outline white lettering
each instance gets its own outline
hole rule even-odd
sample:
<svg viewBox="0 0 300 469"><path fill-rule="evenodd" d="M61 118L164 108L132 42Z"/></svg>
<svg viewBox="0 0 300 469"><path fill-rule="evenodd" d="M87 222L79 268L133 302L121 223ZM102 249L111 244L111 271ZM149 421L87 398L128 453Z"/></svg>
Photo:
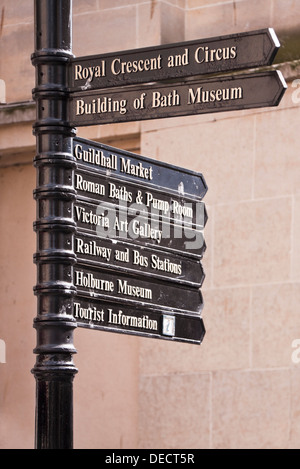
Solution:
<svg viewBox="0 0 300 469"><path fill-rule="evenodd" d="M188 453L167 453L169 454L161 453L150 453L149 456L149 462L150 464L157 463L162 464L166 463L171 464L173 463L178 464L184 464L189 463L194 464L194 454Z"/></svg>
<svg viewBox="0 0 300 469"><path fill-rule="evenodd" d="M168 201L166 201L159 199L153 197L152 193L148 192L145 193L146 197L146 205L147 207L151 207L157 210L161 211L166 215L168 214L170 209L170 205Z"/></svg>
<svg viewBox="0 0 300 469"><path fill-rule="evenodd" d="M100 65L87 67L83 67L79 64L75 66L74 72L75 72L74 77L75 81L80 80L88 80L89 82L93 81L94 78L97 78L106 76L106 65L105 60L100 61Z"/></svg>
<svg viewBox="0 0 300 469"><path fill-rule="evenodd" d="M172 208L172 213L189 218L193 218L193 211L192 207L191 207L186 204L187 205L182 205L177 201L173 201Z"/></svg>
<svg viewBox="0 0 300 469"><path fill-rule="evenodd" d="M195 61L199 64L212 62L224 60L235 59L237 56L237 47L235 46L216 49L211 49L207 46L201 46L196 49L195 54Z"/></svg>
<svg viewBox="0 0 300 469"><path fill-rule="evenodd" d="M138 265L142 267L148 267L148 258L145 256L141 255L138 251L134 250L133 251L133 263L134 265Z"/></svg>
<svg viewBox="0 0 300 469"><path fill-rule="evenodd" d="M164 95L158 91L153 92L152 99L152 108L156 108L161 107L161 108L175 106L179 106L180 104L180 97L177 91L178 90L173 90L166 95Z"/></svg>
<svg viewBox="0 0 300 469"><path fill-rule="evenodd" d="M77 218L77 220L81 221L82 223L100 226L104 228L109 228L109 218L104 216L103 214L94 214L92 210L88 211L84 210L86 209L82 207L75 206L75 211Z"/></svg>
<svg viewBox="0 0 300 469"><path fill-rule="evenodd" d="M84 242L84 240L80 238L75 238L76 243L75 244L76 253L80 255L80 254L91 255L89 256L99 257L109 262L111 258L112 250L111 248L106 248L97 244L96 241L92 240L88 242Z"/></svg>
<svg viewBox="0 0 300 469"><path fill-rule="evenodd" d="M158 70L162 68L161 60L162 58L160 54L156 57L131 61L123 61L119 58L114 59L111 64L111 71L113 75L118 75L122 74L122 75L141 72L147 71Z"/></svg>
<svg viewBox="0 0 300 469"><path fill-rule="evenodd" d="M166 272L178 275L182 275L182 267L180 264L172 263L168 258L162 259L157 255L152 254L151 259L151 267L152 269Z"/></svg>
<svg viewBox="0 0 300 469"><path fill-rule="evenodd" d="M243 91L242 87L234 88L229 88L214 90L204 90L203 87L198 87L195 92L194 88L189 88L188 99L188 104L198 104L219 101L235 100L243 98Z"/></svg>
<svg viewBox="0 0 300 469"><path fill-rule="evenodd" d="M79 174L75 174L75 180L76 178L75 185L76 189L81 191L88 192L102 196L106 195L105 194L105 186L101 184L86 180Z"/></svg>
<svg viewBox="0 0 300 469"><path fill-rule="evenodd" d="M133 176L139 177L145 179L152 180L153 178L153 169L150 165L150 167L146 169L140 161L137 165L131 163L131 160L129 159L126 160L125 158L121 157L121 169L120 167L121 172L124 172Z"/></svg>
<svg viewBox="0 0 300 469"><path fill-rule="evenodd" d="M152 300L152 290L147 288L140 287L128 284L128 280L122 280L118 279L118 293L128 296L136 297L145 299L150 300Z"/></svg>
<svg viewBox="0 0 300 469"><path fill-rule="evenodd" d="M170 68L175 67L184 66L188 65L189 61L189 50L186 48L184 53L182 55L180 54L176 55L172 55L168 57L168 67Z"/></svg>
<svg viewBox="0 0 300 469"><path fill-rule="evenodd" d="M117 155L111 154L107 156L101 151L94 148L90 148L85 151L81 145L77 144L74 149L74 154L77 160L86 162L93 165L102 167L116 171L117 169Z"/></svg>
<svg viewBox="0 0 300 469"><path fill-rule="evenodd" d="M129 263L129 250L128 248L124 251L116 250L115 255L115 260L122 262Z"/></svg>
<svg viewBox="0 0 300 469"><path fill-rule="evenodd" d="M157 229L151 228L151 226L147 223L143 224L138 220L134 220L129 224L132 229L133 234L137 237L147 238L155 240L159 243L161 242L162 236L162 231Z"/></svg>
<svg viewBox="0 0 300 469"><path fill-rule="evenodd" d="M74 302L74 307L75 311L74 312L74 316L75 318L84 319L90 321L99 322L103 322L104 320L104 311L103 309L100 311L95 307L82 308L80 303Z"/></svg>
<svg viewBox="0 0 300 469"><path fill-rule="evenodd" d="M114 283L111 281L101 279L97 278L91 273L86 273L86 274L82 271L75 271L75 285L80 287L89 288L102 291L113 292L114 290Z"/></svg>
<svg viewBox="0 0 300 469"><path fill-rule="evenodd" d="M119 310L118 313L114 313L112 309L108 309L108 323L116 325L120 325L124 326L137 328L151 330L158 330L158 322L155 320L151 320L146 314L141 317L129 315L125 315L122 310Z"/></svg>
<svg viewBox="0 0 300 469"><path fill-rule="evenodd" d="M87 102L83 99L76 99L76 116L100 114L105 113L119 113L122 115L127 113L127 99L118 100L114 100L110 97L105 96L101 98L94 99L93 98L91 102Z"/></svg>
<svg viewBox="0 0 300 469"><path fill-rule="evenodd" d="M126 187L125 186L121 186L117 187L114 183L109 183L109 192L108 196L111 198L128 202L132 202L132 192L127 191Z"/></svg>

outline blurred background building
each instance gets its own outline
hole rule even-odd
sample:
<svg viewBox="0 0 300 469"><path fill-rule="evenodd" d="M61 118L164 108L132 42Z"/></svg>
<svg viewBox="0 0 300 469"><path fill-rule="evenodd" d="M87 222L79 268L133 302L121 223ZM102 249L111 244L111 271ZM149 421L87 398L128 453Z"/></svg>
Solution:
<svg viewBox="0 0 300 469"><path fill-rule="evenodd" d="M74 380L74 448L300 448L300 350L300 278L300 0L73 0L73 54L79 56L104 53L273 27L282 45L273 65L282 72L288 84L288 89L279 107L167 119L79 128L78 136L94 140L203 173L209 188L205 201L209 218L205 231L207 247L203 262L206 274L203 290L205 304L203 317L207 332L201 346L182 344L82 329L75 330L75 363L79 371ZM0 340L5 342L5 360L0 360L0 448L32 448L34 443L35 380L31 373L35 360L33 353L36 341L33 320L36 315L36 301L33 292L37 276L32 254L36 251L33 224L36 217L33 193L35 186L35 139L31 133L36 111L31 94L35 79L30 57L34 49L33 0L0 0Z"/></svg>

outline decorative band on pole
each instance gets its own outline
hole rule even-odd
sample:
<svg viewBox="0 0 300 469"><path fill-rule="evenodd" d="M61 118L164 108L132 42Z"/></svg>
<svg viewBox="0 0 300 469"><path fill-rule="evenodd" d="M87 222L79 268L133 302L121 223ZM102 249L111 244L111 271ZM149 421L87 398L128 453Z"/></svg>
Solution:
<svg viewBox="0 0 300 469"><path fill-rule="evenodd" d="M35 0L35 51L31 58L36 70L36 85L32 95L36 101L37 117L33 128L36 139L36 156L34 160L37 176L37 184L34 194L37 210L36 220L34 224L37 246L34 258L37 268L37 281L34 291L37 298L37 315L34 321L37 337L37 342L34 351L37 356L36 363L32 371L36 380L36 421L35 448L40 449L71 449L73 445L73 379L77 371L72 358L76 351L73 342L73 334L76 324L73 314L73 302L76 291L73 281L73 267L76 262L76 256L74 252L74 235L76 231L76 224L74 220L74 202L76 198L76 192L74 188L74 173L76 162L72 154L72 148L75 129L69 124L68 113L68 62L72 56L71 45L72 0Z"/></svg>

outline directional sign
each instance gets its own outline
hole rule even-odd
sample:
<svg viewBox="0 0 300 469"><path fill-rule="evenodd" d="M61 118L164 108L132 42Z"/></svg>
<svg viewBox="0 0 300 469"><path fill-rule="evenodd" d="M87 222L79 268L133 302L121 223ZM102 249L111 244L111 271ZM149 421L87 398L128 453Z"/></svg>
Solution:
<svg viewBox="0 0 300 469"><path fill-rule="evenodd" d="M198 228L193 228L188 224L178 223L171 220L168 222L149 216L140 215L137 210L136 213L123 211L118 206L110 207L100 204L99 205L78 200L75 205L74 213L77 226L82 233L86 233L103 238L107 238L124 241L130 241L140 246L155 247L164 251L173 251L201 256L206 248L203 231Z"/></svg>
<svg viewBox="0 0 300 469"><path fill-rule="evenodd" d="M150 215L155 218L160 217L165 220L172 220L195 226L199 226L201 230L206 223L207 217L204 203L194 198L189 197L185 197L181 194L173 194L162 190L154 190L151 186L143 185L124 178L120 178L112 177L111 174L105 174L95 171L89 171L85 169L79 168L75 171L75 187L78 196L81 200L99 202L102 206L113 207L117 204L119 208L128 211L132 210L146 216Z"/></svg>
<svg viewBox="0 0 300 469"><path fill-rule="evenodd" d="M155 190L164 190L174 195L191 197L195 199L201 200L207 192L207 186L202 174L188 169L177 167L177 166L141 156L130 152L92 141L79 138L74 138L73 145L73 153L75 157L79 168L91 170L96 174L97 172L124 180L133 182L141 186L145 184Z"/></svg>
<svg viewBox="0 0 300 469"><path fill-rule="evenodd" d="M160 308L151 310L145 312L141 304L134 307L125 304L121 305L97 299L78 296L74 302L74 316L79 327L112 332L130 334L160 339L200 344L205 334L205 329L202 318L199 315L176 312L168 312L164 311Z"/></svg>
<svg viewBox="0 0 300 469"><path fill-rule="evenodd" d="M70 66L70 92L82 91L157 81L174 78L179 79L186 77L230 71L248 68L265 66L271 64L280 46L279 42L274 30L270 28L262 30L198 40L120 52L109 54L81 57L72 60Z"/></svg>
<svg viewBox="0 0 300 469"><path fill-rule="evenodd" d="M126 242L108 238L101 238L82 232L78 232L75 236L75 245L74 250L77 257L77 265L86 266L117 272L126 273L130 275L139 275L148 278L154 278L166 281L172 281L179 284L200 288L204 280L205 275L199 257L184 255L173 252L164 252L158 249L145 246L141 249L141 246L134 244L130 241Z"/></svg>
<svg viewBox="0 0 300 469"><path fill-rule="evenodd" d="M203 306L202 296L200 290L196 288L189 288L169 282L160 282L159 280L147 278L145 279L141 276L130 277L126 274L119 272L115 275L109 271L97 269L91 267L76 265L74 268L74 283L77 289L78 295L109 300L122 304L128 304L135 307L138 304L143 305L143 310L147 310L155 308L161 308L165 310L174 311L200 313Z"/></svg>
<svg viewBox="0 0 300 469"><path fill-rule="evenodd" d="M154 85L126 88L126 93L121 89L93 92L86 92L74 93L70 100L70 121L75 127L101 124L182 116L274 106L278 105L287 87L281 72L277 71L268 71L259 73L213 78L196 81L189 81L183 84L170 84L166 86Z"/></svg>

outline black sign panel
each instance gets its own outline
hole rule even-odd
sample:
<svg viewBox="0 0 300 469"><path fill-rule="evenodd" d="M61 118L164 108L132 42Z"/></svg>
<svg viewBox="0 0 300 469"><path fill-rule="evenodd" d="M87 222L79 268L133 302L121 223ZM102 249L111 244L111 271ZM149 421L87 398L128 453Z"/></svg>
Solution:
<svg viewBox="0 0 300 469"><path fill-rule="evenodd" d="M95 171L91 172L81 168L76 170L75 175L75 188L80 199L97 202L109 206L118 204L119 208L128 211L133 210L135 214L137 211L145 216L160 217L167 221L171 220L193 225L203 229L207 220L207 216L204 203L191 198L184 197L183 195L174 195L164 191L153 190L151 186L138 184L127 180L115 178L110 175L100 173Z"/></svg>
<svg viewBox="0 0 300 469"><path fill-rule="evenodd" d="M142 246L156 247L158 249L175 251L202 256L206 247L202 230L191 228L189 224L179 223L171 220L167 222L161 220L150 216L146 217L138 213L128 212L121 210L117 206L113 207L109 207L101 204L97 205L78 200L74 208L76 223L81 232L87 232L102 238L108 238L117 240L130 241Z"/></svg>
<svg viewBox="0 0 300 469"><path fill-rule="evenodd" d="M182 314L179 312L166 312L161 309L153 310L145 312L141 304L134 307L126 305L121 305L101 300L77 296L74 302L74 316L79 327L83 327L98 330L136 335L160 339L200 344L205 334L205 328L202 319L199 315L187 314Z"/></svg>
<svg viewBox="0 0 300 469"><path fill-rule="evenodd" d="M103 270L103 268L130 274L139 274L143 276L189 285L193 287L201 287L205 275L199 258L192 256L182 255L171 252L163 252L157 249L135 245L131 242L126 243L112 239L93 236L79 232L75 237L75 245L74 250L78 260L78 266L87 265L93 266Z"/></svg>
<svg viewBox="0 0 300 469"><path fill-rule="evenodd" d="M200 313L203 306L202 296L200 290L189 288L169 282L161 282L155 279L135 277L131 277L120 272L114 275L109 271L94 269L91 267L76 265L74 269L74 284L77 289L78 295L103 299L104 297L108 300L122 304L134 305L138 304L143 307L143 310L148 310L154 308L161 308L165 310L186 312Z"/></svg>
<svg viewBox="0 0 300 469"><path fill-rule="evenodd" d="M70 90L74 92L92 90L133 84L160 81L166 79L181 79L185 77L223 72L255 67L262 67L272 63L280 45L276 35L273 29L264 29L262 30L179 43L100 55L81 57L73 59L70 66Z"/></svg>
<svg viewBox="0 0 300 469"><path fill-rule="evenodd" d="M139 185L144 184L150 187L154 190L163 190L178 196L185 197L201 200L207 192L207 187L203 175L200 173L148 158L126 151L118 149L102 144L79 138L74 138L73 147L73 153L78 164L78 168L92 170L95 175L98 171L103 174L123 180L131 181Z"/></svg>
<svg viewBox="0 0 300 469"><path fill-rule="evenodd" d="M260 73L221 77L204 80L191 81L181 84L170 84L166 86L154 85L146 85L138 87L132 87L125 90L116 88L112 90L106 90L90 92L80 92L72 94L69 102L70 108L70 121L74 127L102 124L163 118L248 109L264 107L277 106L286 90L287 86L280 71L265 71Z"/></svg>

